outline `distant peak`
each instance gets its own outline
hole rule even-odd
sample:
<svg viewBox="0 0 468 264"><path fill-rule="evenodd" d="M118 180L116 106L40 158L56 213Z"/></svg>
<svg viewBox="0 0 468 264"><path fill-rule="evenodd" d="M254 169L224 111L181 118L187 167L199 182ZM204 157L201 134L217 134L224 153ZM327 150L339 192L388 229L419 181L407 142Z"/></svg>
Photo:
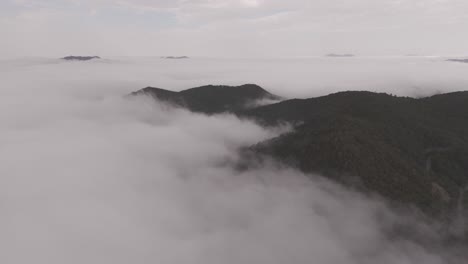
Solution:
<svg viewBox="0 0 468 264"><path fill-rule="evenodd" d="M266 90L264 89L260 86L256 84L244 84L238 87L240 87L253 89L257 89Z"/></svg>
<svg viewBox="0 0 468 264"><path fill-rule="evenodd" d="M464 58L460 58L462 59L448 59L447 61L453 62L468 63L468 59Z"/></svg>
<svg viewBox="0 0 468 264"><path fill-rule="evenodd" d="M261 97L278 98L280 97L274 95L270 93L260 86L255 84L245 84L240 86L218 85L208 85L192 88L182 91L182 93L189 93L208 92L213 93L218 92L216 93L223 92L231 93L248 94Z"/></svg>
<svg viewBox="0 0 468 264"><path fill-rule="evenodd" d="M217 89L241 89L258 90L267 91L260 86L255 84L245 84L237 86L225 85L217 85L209 84L211 85L206 85L189 89L186 90L188 90L204 88Z"/></svg>
<svg viewBox="0 0 468 264"><path fill-rule="evenodd" d="M132 94L136 95L137 94L159 94L163 93L168 94L177 94L177 92L172 91L160 88L153 87L149 86L146 87L141 89L132 93Z"/></svg>
<svg viewBox="0 0 468 264"><path fill-rule="evenodd" d="M332 54L328 54L325 56L330 57L353 57L356 55L352 54L338 54L330 53Z"/></svg>
<svg viewBox="0 0 468 264"><path fill-rule="evenodd" d="M102 59L98 56L67 56L62 58L64 60L69 60L86 61L96 59Z"/></svg>
<svg viewBox="0 0 468 264"><path fill-rule="evenodd" d="M177 92L151 87L147 87L131 94L134 95L150 95L156 99L187 108L192 111L211 114L225 112L234 112L243 110L251 104L260 100L280 100L281 98L268 92L258 85L252 84L247 84L239 86L215 85L207 85L193 88Z"/></svg>
<svg viewBox="0 0 468 264"><path fill-rule="evenodd" d="M165 56L167 57L162 57L160 58L167 59L189 59L189 57L187 56Z"/></svg>

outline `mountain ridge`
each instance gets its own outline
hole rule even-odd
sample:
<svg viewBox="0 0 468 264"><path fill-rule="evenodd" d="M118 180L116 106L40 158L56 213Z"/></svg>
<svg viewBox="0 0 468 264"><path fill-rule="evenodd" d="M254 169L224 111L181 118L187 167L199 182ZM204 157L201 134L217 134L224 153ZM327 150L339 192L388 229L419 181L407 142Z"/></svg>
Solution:
<svg viewBox="0 0 468 264"><path fill-rule="evenodd" d="M210 85L201 86L176 92L159 88L151 87L147 87L132 93L129 95L147 95L159 100L178 106L183 107L195 112L199 112L207 114L215 114L223 112L232 112L234 113L247 108L249 103L264 99L273 100L280 100L280 97L270 93L258 85L252 84L245 84L240 86Z"/></svg>
<svg viewBox="0 0 468 264"><path fill-rule="evenodd" d="M361 189L379 194L391 201L407 205L413 205L430 215L446 217L453 216L459 204L468 205L466 199L460 203L461 190L468 185L468 153L468 91L434 95L422 98L400 97L384 93L377 93L366 91L346 91L308 99L291 99L263 106L249 108L241 107L219 107L230 101L232 106L238 106L240 101L263 96L279 99L259 86L253 85L247 85L239 87L221 86L202 86L177 93L159 89L151 96L164 101L177 102L176 98L181 98L177 105L198 112L212 114L230 112L242 119L253 120L263 125L274 126L283 123L293 124L293 131L263 142L258 143L243 150L250 158L245 163L261 161L265 157L296 168L306 173L318 174L346 185L358 181ZM212 103L219 99L221 104ZM199 106L205 103L211 107Z"/></svg>

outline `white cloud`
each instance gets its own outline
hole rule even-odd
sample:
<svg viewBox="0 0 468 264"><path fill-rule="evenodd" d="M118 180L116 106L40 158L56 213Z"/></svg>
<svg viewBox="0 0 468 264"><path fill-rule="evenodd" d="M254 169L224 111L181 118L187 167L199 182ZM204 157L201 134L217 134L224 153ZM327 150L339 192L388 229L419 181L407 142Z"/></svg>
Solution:
<svg viewBox="0 0 468 264"><path fill-rule="evenodd" d="M16 4L20 9L5 16L9 22L0 24L0 31L7 41L1 44L0 52L4 55L61 55L62 50L81 52L85 51L95 54L105 51L113 55L159 55L163 53L217 56L299 56L322 55L326 53L355 53L369 55L426 54L464 54L468 41L464 30L468 24L464 11L468 8L466 1L452 0L443 1L429 0L384 0L380 1L362 0L341 1L335 0L285 0L187 0L181 1L115 0L74 0L60 1L44 0L40 1L18 0ZM62 15L51 15L50 19L37 17L33 20L23 20L24 14L39 16L45 12ZM39 47L34 43L48 43Z"/></svg>
<svg viewBox="0 0 468 264"><path fill-rule="evenodd" d="M268 62L236 64L205 61L174 61L151 58L96 61L87 63L63 62L51 59L0 61L0 160L0 196L2 215L0 219L0 262L11 264L35 263L39 264L78 263L121 264L134 263L216 263L297 264L314 262L322 264L425 263L433 264L462 263L450 248L432 247L434 233L422 221L416 222L409 216L403 218L388 210L383 203L355 193L316 177L309 180L295 170L270 166L244 172L235 171L227 164L237 158L236 149L276 135L278 131L271 131L249 122L239 120L232 116L204 116L156 104L147 98L123 99L122 95L144 82L165 82L169 86L184 85L257 70L256 66L269 64ZM410 239L392 239L385 231L401 222L407 222L411 230L422 235L425 243ZM238 66L251 65L249 70Z"/></svg>

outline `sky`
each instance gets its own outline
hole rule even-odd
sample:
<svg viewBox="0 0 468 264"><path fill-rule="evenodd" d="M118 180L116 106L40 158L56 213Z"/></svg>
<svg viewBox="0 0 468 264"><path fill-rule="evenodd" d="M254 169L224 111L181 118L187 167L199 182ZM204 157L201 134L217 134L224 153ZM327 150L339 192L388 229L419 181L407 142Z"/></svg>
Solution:
<svg viewBox="0 0 468 264"><path fill-rule="evenodd" d="M149 56L182 55L210 57L290 57L319 56L329 53L350 53L366 56L397 55L467 55L468 39L465 31L468 26L468 2L462 0L246 0L0 0L0 57L41 56L54 57L72 54L111 56Z"/></svg>

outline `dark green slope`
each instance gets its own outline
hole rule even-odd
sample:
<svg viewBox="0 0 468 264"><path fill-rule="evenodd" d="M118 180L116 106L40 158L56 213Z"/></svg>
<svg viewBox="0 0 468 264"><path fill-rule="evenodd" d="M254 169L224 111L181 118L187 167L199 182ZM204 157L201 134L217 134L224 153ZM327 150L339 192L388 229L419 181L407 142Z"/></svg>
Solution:
<svg viewBox="0 0 468 264"><path fill-rule="evenodd" d="M217 86L211 85L198 87L185 90L178 92L174 92L158 88L148 87L131 94L134 95L149 95L159 100L167 102L187 108L191 111L212 114L226 112L235 112L246 108L248 104L262 99L279 100L279 97L268 92L259 86L252 84L247 84L240 86Z"/></svg>
<svg viewBox="0 0 468 264"><path fill-rule="evenodd" d="M416 205L428 212L435 213L457 206L461 191L468 183L468 145L466 131L468 131L468 116L466 112L468 100L464 93L442 95L421 99L395 97L390 95L365 92L343 92L322 97L302 100L291 100L242 112L242 116L255 119L265 124L276 124L283 121L296 122L295 130L272 140L260 143L250 148L255 153L273 157L280 161L297 167L305 172L315 172L348 184L356 179L364 189L377 192L391 200Z"/></svg>
<svg viewBox="0 0 468 264"><path fill-rule="evenodd" d="M455 129L459 134L463 136L465 140L468 139L468 127L464 121L468 120L468 92L456 92L452 93L436 95L431 97L420 99L429 107L439 114L442 122L452 129Z"/></svg>
<svg viewBox="0 0 468 264"><path fill-rule="evenodd" d="M367 120L348 116L323 121L307 123L296 128L294 132L286 134L272 140L260 143L251 148L255 153L271 156L282 162L296 167L305 172L317 173L346 184L352 184L363 189L374 191L392 200L417 205L424 209L439 209L442 202L443 208L451 206L458 193L457 183L449 175L445 175L439 180L437 174L430 170L426 169L427 158L423 140L417 135L406 137L401 141L401 134L413 132L405 129L398 131L389 131L390 127L380 124L373 124ZM406 145L405 141L413 141ZM445 192L452 194L448 197Z"/></svg>
<svg viewBox="0 0 468 264"><path fill-rule="evenodd" d="M356 92L352 92L342 92L321 97L306 99L297 99L289 100L244 111L240 115L245 116L249 116L267 124L275 124L282 121L291 122L301 122L319 118L327 118L342 114L352 113L362 115L380 115L379 113L385 112L385 115L392 115L405 112L411 115L412 111L408 112L408 108L412 109L423 106L414 102L418 100L411 98L396 97L388 95L363 91ZM399 108L394 107L398 104Z"/></svg>

